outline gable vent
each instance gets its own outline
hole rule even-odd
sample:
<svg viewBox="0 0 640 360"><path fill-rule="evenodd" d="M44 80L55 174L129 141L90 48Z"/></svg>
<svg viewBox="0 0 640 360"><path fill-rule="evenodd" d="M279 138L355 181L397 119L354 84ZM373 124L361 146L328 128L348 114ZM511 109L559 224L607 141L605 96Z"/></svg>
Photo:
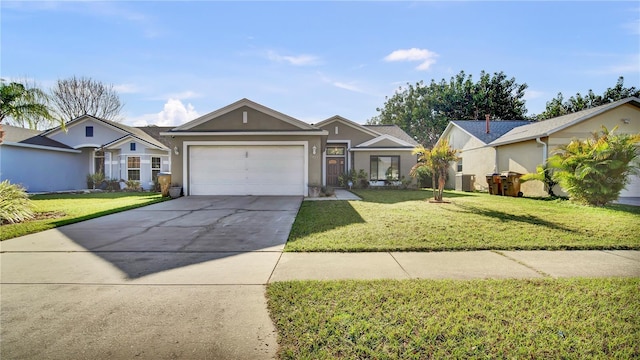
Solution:
<svg viewBox="0 0 640 360"><path fill-rule="evenodd" d="M338 126L335 126L335 134L337 135L339 133L339 129Z"/></svg>
<svg viewBox="0 0 640 360"><path fill-rule="evenodd" d="M243 124L247 124L248 120L248 115L247 111L243 111Z"/></svg>

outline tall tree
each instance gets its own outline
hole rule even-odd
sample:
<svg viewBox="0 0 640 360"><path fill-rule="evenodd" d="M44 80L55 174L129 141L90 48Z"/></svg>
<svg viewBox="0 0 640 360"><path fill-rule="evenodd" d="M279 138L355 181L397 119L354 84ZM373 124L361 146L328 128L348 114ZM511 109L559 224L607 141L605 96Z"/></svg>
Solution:
<svg viewBox="0 0 640 360"><path fill-rule="evenodd" d="M51 114L48 104L48 98L44 92L38 88L27 83L15 82L5 82L3 78L0 82L0 124L4 121L9 124L34 129L45 126L50 125L54 118Z"/></svg>
<svg viewBox="0 0 640 360"><path fill-rule="evenodd" d="M527 84L518 84L514 78L509 78L502 72L491 74L481 71L479 82L474 82L472 76L462 71L448 81L442 79L439 83L434 80L428 85L421 81L413 85L408 83L406 87L401 87L392 97L386 97L384 107L375 109L380 113L367 122L371 124L396 124L422 144L428 147L433 146L450 120L461 120L484 119L486 113L493 119L502 120L514 120L525 119L526 111L524 97L524 92L527 88Z"/></svg>
<svg viewBox="0 0 640 360"><path fill-rule="evenodd" d="M635 87L624 87L624 77L620 76L617 81L615 86L606 89L602 95L596 95L591 88L585 96L579 93L566 100L561 92L556 97L547 102L545 111L536 117L539 120L544 120L568 114L606 104L630 97L640 97L640 90Z"/></svg>
<svg viewBox="0 0 640 360"><path fill-rule="evenodd" d="M105 84L99 81L86 77L74 77L58 80L51 92L51 96L57 112L60 117L66 121L72 120L82 115L86 114L98 117L103 119L117 121L121 120L120 115L123 106L117 93L110 84Z"/></svg>

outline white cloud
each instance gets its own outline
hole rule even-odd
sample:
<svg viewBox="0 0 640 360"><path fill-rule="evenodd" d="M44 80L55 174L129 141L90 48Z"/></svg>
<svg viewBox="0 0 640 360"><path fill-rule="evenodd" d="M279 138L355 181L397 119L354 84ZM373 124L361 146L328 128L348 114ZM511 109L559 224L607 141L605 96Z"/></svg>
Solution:
<svg viewBox="0 0 640 360"><path fill-rule="evenodd" d="M119 84L113 86L114 90L119 93L123 94L128 93L137 93L140 91L139 87L133 84Z"/></svg>
<svg viewBox="0 0 640 360"><path fill-rule="evenodd" d="M267 56L269 60L276 62L284 62L288 63L292 65L299 66L313 65L317 64L319 60L316 56L304 54L293 56L281 55L274 51L268 51Z"/></svg>
<svg viewBox="0 0 640 360"><path fill-rule="evenodd" d="M181 100L170 98L164 105L163 110L155 114L147 114L132 118L127 122L134 126L145 126L149 125L166 126L177 126L197 118L199 115L193 106L189 103L185 106Z"/></svg>
<svg viewBox="0 0 640 360"><path fill-rule="evenodd" d="M440 55L427 49L410 48L412 49L404 49L396 50L391 53L384 58L385 61L390 62L404 61L421 62L416 68L418 70L427 70L436 62L436 58Z"/></svg>
<svg viewBox="0 0 640 360"><path fill-rule="evenodd" d="M349 84L341 82L336 81L331 83L336 87L350 91L361 93L364 91L357 86L353 84Z"/></svg>
<svg viewBox="0 0 640 360"><path fill-rule="evenodd" d="M531 100L539 98L546 95L546 93L542 91L539 91L527 89L526 91L525 89L524 100Z"/></svg>

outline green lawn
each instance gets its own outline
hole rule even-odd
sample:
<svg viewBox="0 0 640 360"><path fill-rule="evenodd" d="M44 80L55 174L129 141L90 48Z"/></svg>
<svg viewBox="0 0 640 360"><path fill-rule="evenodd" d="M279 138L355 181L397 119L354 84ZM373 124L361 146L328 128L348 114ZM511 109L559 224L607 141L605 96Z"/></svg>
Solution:
<svg viewBox="0 0 640 360"><path fill-rule="evenodd" d="M0 226L0 241L57 227L114 213L163 201L169 198L162 198L160 193L119 193L64 194L38 195L31 197L35 207L36 219L22 223L14 224L8 224Z"/></svg>
<svg viewBox="0 0 640 360"><path fill-rule="evenodd" d="M632 359L640 356L640 278L623 279L564 279L447 281L425 280L390 281L340 281L322 282L312 281L278 282L268 285L267 294L270 312L278 331L279 359L365 359L526 358L533 359L570 358Z"/></svg>
<svg viewBox="0 0 640 360"><path fill-rule="evenodd" d="M363 201L345 201L303 202L286 246L286 251L428 251L496 249L640 249L640 207L621 205L612 205L602 208L588 207L561 200L548 201L537 199L504 197L478 193L446 192L445 199L451 203L439 204L425 201L431 197L431 191L373 190L357 190Z"/></svg>

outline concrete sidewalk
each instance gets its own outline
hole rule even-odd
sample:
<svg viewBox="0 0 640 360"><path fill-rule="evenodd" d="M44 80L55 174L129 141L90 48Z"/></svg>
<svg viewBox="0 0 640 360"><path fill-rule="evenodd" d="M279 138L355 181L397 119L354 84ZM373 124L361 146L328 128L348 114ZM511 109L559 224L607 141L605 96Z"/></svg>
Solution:
<svg viewBox="0 0 640 360"><path fill-rule="evenodd" d="M366 279L492 279L513 278L517 279L551 277L640 277L640 251L626 250L607 251L477 251L455 252L385 252L363 253L283 253L269 281L306 280Z"/></svg>

